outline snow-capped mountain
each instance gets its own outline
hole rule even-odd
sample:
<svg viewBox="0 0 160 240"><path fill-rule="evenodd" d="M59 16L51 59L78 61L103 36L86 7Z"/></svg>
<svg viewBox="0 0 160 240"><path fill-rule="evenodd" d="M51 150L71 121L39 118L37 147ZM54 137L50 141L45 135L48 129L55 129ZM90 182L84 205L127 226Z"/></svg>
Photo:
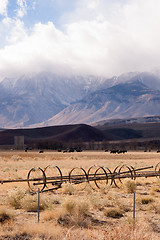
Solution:
<svg viewBox="0 0 160 240"><path fill-rule="evenodd" d="M94 122L101 121L106 119L117 118L126 118L146 116L156 115L160 115L160 91L152 89L148 87L141 82L137 80L131 81L119 84L107 89L99 90L87 95L86 97L76 103L71 105L52 118L47 121L46 124L49 125L70 124L73 123L88 123L90 124Z"/></svg>
<svg viewBox="0 0 160 240"><path fill-rule="evenodd" d="M57 76L50 74L43 73L35 76L28 77L24 76L17 79L4 79L0 84L0 127L22 127L41 122L47 120L61 111L72 103L82 98L89 92L96 87L97 82L99 83L98 78L88 77L87 79L82 77L70 77Z"/></svg>
<svg viewBox="0 0 160 240"><path fill-rule="evenodd" d="M4 79L0 84L0 128L15 127L42 126L75 123L90 123L113 118L137 117L156 115L160 115L160 102L159 98L160 82L160 77L152 73L129 72L121 75L117 77L115 76L109 79L92 76L64 76L54 75L50 73L43 73L32 76L23 76L16 79Z"/></svg>

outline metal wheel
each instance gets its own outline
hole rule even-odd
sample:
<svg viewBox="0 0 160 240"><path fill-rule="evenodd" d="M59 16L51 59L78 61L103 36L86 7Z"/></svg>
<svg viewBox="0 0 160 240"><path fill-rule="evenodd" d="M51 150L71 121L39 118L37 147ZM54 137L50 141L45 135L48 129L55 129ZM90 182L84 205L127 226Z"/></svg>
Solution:
<svg viewBox="0 0 160 240"><path fill-rule="evenodd" d="M94 165L89 168L87 173L88 177L88 181L90 186L93 190L97 190L97 187L95 183L95 178L94 178L96 170L101 166Z"/></svg>
<svg viewBox="0 0 160 240"><path fill-rule="evenodd" d="M29 173L28 171L27 181L28 179L28 184L30 191L34 193L39 191L38 190L39 188L40 192L41 190L42 192L46 185L46 177L44 172L39 166L38 168L34 168L30 169Z"/></svg>
<svg viewBox="0 0 160 240"><path fill-rule="evenodd" d="M123 183L123 179L128 178L134 179L133 178L133 172L129 166L124 164L125 165L119 166L117 166L114 171L113 174L112 183L110 184L114 183L117 188L121 188L120 187Z"/></svg>
<svg viewBox="0 0 160 240"><path fill-rule="evenodd" d="M51 188L51 186L53 190L54 189L53 187L54 185L55 189L60 188L62 183L62 179L63 179L62 173L59 167L55 165L48 165L44 170L44 172L46 176L46 186L47 188Z"/></svg>
<svg viewBox="0 0 160 240"><path fill-rule="evenodd" d="M106 184L111 185L112 185L112 173L110 169L106 167L103 167L105 170L107 174L108 178L108 183Z"/></svg>
<svg viewBox="0 0 160 240"><path fill-rule="evenodd" d="M96 185L98 189L105 189L107 184L108 184L108 176L106 171L104 167L98 167L96 171L95 172L94 176L95 180L93 181L95 181L95 185Z"/></svg>
<svg viewBox="0 0 160 240"><path fill-rule="evenodd" d="M69 173L69 183L71 183L77 185L77 190L81 191L85 189L85 188L88 183L88 176L86 172L83 168L77 167L73 168Z"/></svg>

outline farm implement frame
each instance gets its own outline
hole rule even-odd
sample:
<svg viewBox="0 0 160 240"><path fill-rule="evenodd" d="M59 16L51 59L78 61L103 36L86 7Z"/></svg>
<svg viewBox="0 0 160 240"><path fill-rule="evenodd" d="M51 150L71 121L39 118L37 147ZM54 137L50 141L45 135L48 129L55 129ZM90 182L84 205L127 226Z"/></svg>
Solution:
<svg viewBox="0 0 160 240"><path fill-rule="evenodd" d="M80 167L72 168L68 175L63 175L61 170L58 166L54 165L49 165L44 169L39 167L33 168L29 171L26 179L0 180L1 184L7 183L26 182L28 183L29 189L31 193L35 193L39 191L43 192L60 189L64 183L68 183L72 184L77 185L79 190L84 190L84 189L88 183L92 189L105 189L107 185L110 186L114 185L114 186L119 188L121 184L123 184L124 179L128 178L134 180L137 178L145 177L146 178L151 177L155 177L160 178L160 161L155 167L151 166L138 168L134 168L133 166L125 165L117 166L112 172L109 168L102 166L94 165L89 168L88 171ZM150 170L153 169L155 170Z"/></svg>

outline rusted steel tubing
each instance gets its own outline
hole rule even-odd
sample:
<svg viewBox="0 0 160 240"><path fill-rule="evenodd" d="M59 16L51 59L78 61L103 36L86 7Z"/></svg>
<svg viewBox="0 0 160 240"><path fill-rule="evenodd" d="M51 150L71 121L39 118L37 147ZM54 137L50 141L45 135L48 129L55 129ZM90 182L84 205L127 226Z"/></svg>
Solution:
<svg viewBox="0 0 160 240"><path fill-rule="evenodd" d="M51 185L56 184L54 185L58 184L62 184L60 183L64 182L66 181L54 181L52 182L45 182L45 184L49 184L53 184ZM34 186L39 185L40 185L44 184L43 182L39 182L37 183L33 183Z"/></svg>
<svg viewBox="0 0 160 240"><path fill-rule="evenodd" d="M134 169L128 170L124 172L117 172L119 173L115 172L115 174L113 171L112 175L123 174L136 171L141 171L142 170L149 169L153 168L153 166L149 166L149 167L140 168L138 169Z"/></svg>
<svg viewBox="0 0 160 240"><path fill-rule="evenodd" d="M160 172L152 171L148 172L144 172L138 173L137 172L136 177L153 177L160 176Z"/></svg>
<svg viewBox="0 0 160 240"><path fill-rule="evenodd" d="M45 180L42 178L36 178L32 179L18 179L4 180L0 180L1 185L2 184L4 183L19 182L25 182L36 181ZM113 174L115 176L131 172L129 171L124 171L126 172L115 173L109 174L111 173L107 173L109 179L110 176L113 177ZM46 177L46 180L54 180L54 179L56 180L62 178L58 176L56 177ZM142 168L136 169L134 169L134 171L138 171L146 169L153 168L153 166L149 167ZM81 176L83 177L84 175L73 175L72 178L75 177L81 177ZM69 176L63 176L63 181L64 179L68 180L69 178ZM157 177L158 176L160 175L159 173L155 172L155 177L157 173ZM94 176L94 174L89 174L88 178L90 176ZM102 175L106 175L102 173L103 174L96 174L100 176ZM136 177L138 176L136 173ZM133 171L132 169L131 171ZM47 184L47 181L46 182Z"/></svg>
<svg viewBox="0 0 160 240"><path fill-rule="evenodd" d="M60 176L54 177L47 177L46 175L46 180L54 180L61 179L61 177ZM74 178L80 177L84 177L84 173L83 175L78 174L80 175L72 175L72 178L76 177ZM69 178L69 177L67 174L66 176L62 176L62 179L65 180L65 179L68 180ZM88 176L94 176L95 174L89 174ZM103 174L97 174L95 175L105 175Z"/></svg>
<svg viewBox="0 0 160 240"><path fill-rule="evenodd" d="M58 176L54 177L46 177L47 180L52 180L61 179L61 176ZM69 175L65 175L67 176L62 176L63 179L69 179ZM72 177L80 177L85 175L72 175Z"/></svg>
<svg viewBox="0 0 160 240"><path fill-rule="evenodd" d="M98 174L103 176L99 177L101 176L90 178L89 177L87 181L86 177L80 178L78 178L72 179L72 183L74 183L74 184L78 182L79 183L85 182L86 180L86 182L90 181L101 180L106 180L106 176L103 174ZM46 182L48 181L44 182L47 184L53 184L51 185L56 184L54 185L59 184L60 184L64 182L66 182L66 180L61 180L63 181L56 181ZM42 182L40 183L33 183L33 185L40 185L45 184Z"/></svg>
<svg viewBox="0 0 160 240"><path fill-rule="evenodd" d="M134 174L132 175L128 174L123 176L122 173L117 173L117 174L113 176L111 175L106 177L104 174L101 174L102 176L95 177L86 179L86 177L80 178L80 179L78 178L72 179L72 183L77 184L77 183L81 183L85 181L87 182L88 181L102 180L106 180L108 177L108 179L112 179L112 177L115 179L131 178L138 177L149 177L160 176L160 173L158 173L154 171L152 173L152 171L150 172L145 172L137 173L135 176ZM63 184L61 183L66 182L66 180L61 180L63 181L55 181L47 182L48 181L44 182L47 184L57 185L55 184ZM33 185L40 185L45 184L42 182L40 183L33 183Z"/></svg>
<svg viewBox="0 0 160 240"><path fill-rule="evenodd" d="M18 182L24 182L37 181L43 180L43 178L36 178L32 179L19 179L5 180L0 180L1 185L2 184L5 183Z"/></svg>
<svg viewBox="0 0 160 240"><path fill-rule="evenodd" d="M70 179L68 178L60 180L58 180L54 179L56 180L54 181L47 182L46 180L45 184L53 184L51 185L56 184L54 185L58 184L61 184L65 182L67 182L65 181ZM82 181L80 182L88 181L85 179L87 178L83 176L85 175L81 175L82 177L81 178L77 178L72 179L73 184L75 181ZM41 183L33 183L33 185L41 185L45 183L43 182L39 182ZM76 175L74 176L76 177Z"/></svg>
<svg viewBox="0 0 160 240"><path fill-rule="evenodd" d="M4 180L0 180L1 185L2 184L4 183L19 182L27 182L36 181L45 180L42 178L36 178L32 179L16 179ZM61 177L46 177L46 180L52 180L61 179ZM68 180L69 178L69 176L63 176L63 180L66 180L64 179ZM84 177L84 175L74 175L71 177L75 177L80 176Z"/></svg>
<svg viewBox="0 0 160 240"><path fill-rule="evenodd" d="M134 175L127 174L129 175L124 175L124 176L119 174L115 175L114 174L114 179L130 178L132 178L137 177L135 178L140 177L149 177L160 176L160 173L158 173L154 171L152 172L153 171L149 172L146 172L136 173L136 175L132 174Z"/></svg>

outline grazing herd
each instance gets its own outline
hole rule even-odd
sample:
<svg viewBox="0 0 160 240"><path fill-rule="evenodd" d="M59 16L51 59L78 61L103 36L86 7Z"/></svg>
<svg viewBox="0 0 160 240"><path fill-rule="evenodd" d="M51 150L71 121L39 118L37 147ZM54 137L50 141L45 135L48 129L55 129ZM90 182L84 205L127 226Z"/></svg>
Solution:
<svg viewBox="0 0 160 240"><path fill-rule="evenodd" d="M123 153L123 154L127 152L127 150L110 150L110 153L116 154L117 153L118 154Z"/></svg>
<svg viewBox="0 0 160 240"><path fill-rule="evenodd" d="M124 153L122 154L127 153L127 150L114 149L108 150L109 149L105 150L105 152L109 152L110 150L110 154L119 154ZM74 151L78 152L82 152L82 149L80 148L71 148L64 150L58 149L58 152L64 152L62 153L72 152L76 152ZM45 151L41 150L40 149L39 153L43 153ZM25 151L26 153L28 149L26 147ZM157 153L160 153L160 150L157 150ZM143 152L148 152L146 150ZM150 149L149 152L151 151Z"/></svg>

